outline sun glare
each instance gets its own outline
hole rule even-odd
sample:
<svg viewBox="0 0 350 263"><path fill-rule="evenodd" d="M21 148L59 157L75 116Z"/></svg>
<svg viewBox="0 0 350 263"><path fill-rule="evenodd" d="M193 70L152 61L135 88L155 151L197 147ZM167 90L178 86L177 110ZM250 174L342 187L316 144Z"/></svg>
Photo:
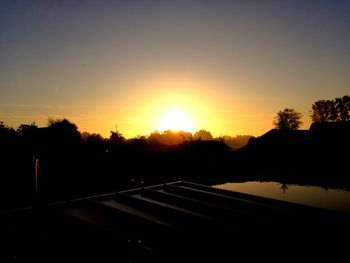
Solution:
<svg viewBox="0 0 350 263"><path fill-rule="evenodd" d="M193 132L193 122L191 118L183 112L179 111L171 111L164 113L158 120L158 130L162 132L166 130L180 131Z"/></svg>

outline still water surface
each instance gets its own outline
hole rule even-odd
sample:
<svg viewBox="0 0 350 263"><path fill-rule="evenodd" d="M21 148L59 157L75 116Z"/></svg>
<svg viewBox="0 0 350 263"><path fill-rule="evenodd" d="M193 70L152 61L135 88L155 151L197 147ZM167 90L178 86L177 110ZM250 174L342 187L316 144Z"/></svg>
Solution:
<svg viewBox="0 0 350 263"><path fill-rule="evenodd" d="M274 182L246 182L242 183L229 183L213 186L215 187L223 189L241 192L282 200L323 208L344 212L350 214L350 191L341 189L327 189L319 187L309 186L291 185L282 184Z"/></svg>

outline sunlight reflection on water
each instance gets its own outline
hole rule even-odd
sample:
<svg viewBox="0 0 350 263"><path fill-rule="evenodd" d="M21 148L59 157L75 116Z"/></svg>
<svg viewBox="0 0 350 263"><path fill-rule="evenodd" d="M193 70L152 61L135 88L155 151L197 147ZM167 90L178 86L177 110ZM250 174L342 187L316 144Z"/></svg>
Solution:
<svg viewBox="0 0 350 263"><path fill-rule="evenodd" d="M213 187L234 191L247 193L255 195L261 196L303 204L349 213L350 215L350 191L341 189L327 189L319 187L284 184L273 182L245 182L243 183L227 183L215 186Z"/></svg>

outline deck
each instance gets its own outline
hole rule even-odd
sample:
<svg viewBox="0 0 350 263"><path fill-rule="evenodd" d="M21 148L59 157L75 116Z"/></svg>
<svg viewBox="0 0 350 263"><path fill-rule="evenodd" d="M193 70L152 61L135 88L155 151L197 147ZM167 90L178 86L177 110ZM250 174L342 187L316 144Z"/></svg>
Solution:
<svg viewBox="0 0 350 263"><path fill-rule="evenodd" d="M2 224L7 229L3 237L7 244L5 255L8 259L46 261L50 258L58 261L71 259L96 261L141 262L157 261L162 262L206 259L210 257L225 258L232 256L250 258L259 255L273 261L278 259L276 251L298 255L307 254L315 256L323 248L334 252L333 245L337 244L337 250L344 243L338 242L340 234L345 235L350 233L348 225L348 216L326 210L242 193L229 191L189 182L180 181L85 198L52 204L41 210L37 211L31 209L6 215Z"/></svg>

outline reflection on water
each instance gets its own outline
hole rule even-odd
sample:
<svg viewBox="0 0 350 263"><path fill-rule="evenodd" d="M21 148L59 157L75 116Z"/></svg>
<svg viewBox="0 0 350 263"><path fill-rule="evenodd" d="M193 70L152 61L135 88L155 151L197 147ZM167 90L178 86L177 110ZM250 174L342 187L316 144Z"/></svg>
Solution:
<svg viewBox="0 0 350 263"><path fill-rule="evenodd" d="M320 187L283 184L272 182L246 182L242 183L229 183L213 186L215 187L223 189L241 192L272 198L319 207L343 212L350 213L350 191L338 189L325 189Z"/></svg>

